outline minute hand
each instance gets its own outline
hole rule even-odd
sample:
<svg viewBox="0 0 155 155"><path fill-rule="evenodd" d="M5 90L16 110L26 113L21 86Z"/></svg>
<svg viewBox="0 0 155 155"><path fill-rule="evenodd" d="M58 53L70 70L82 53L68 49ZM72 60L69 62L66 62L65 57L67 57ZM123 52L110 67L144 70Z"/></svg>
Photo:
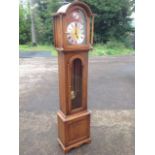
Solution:
<svg viewBox="0 0 155 155"><path fill-rule="evenodd" d="M75 25L75 34L77 38L78 39L77 26L77 22Z"/></svg>

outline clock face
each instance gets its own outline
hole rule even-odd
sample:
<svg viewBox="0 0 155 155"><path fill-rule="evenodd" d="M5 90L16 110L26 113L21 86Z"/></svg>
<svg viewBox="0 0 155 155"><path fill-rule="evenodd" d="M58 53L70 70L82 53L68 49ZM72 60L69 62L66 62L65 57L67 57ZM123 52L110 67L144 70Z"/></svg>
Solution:
<svg viewBox="0 0 155 155"><path fill-rule="evenodd" d="M67 26L67 40L69 44L74 45L78 45L85 44L86 42L86 19L84 14L81 10L77 9L78 10L74 10L71 14L70 16L71 16Z"/></svg>

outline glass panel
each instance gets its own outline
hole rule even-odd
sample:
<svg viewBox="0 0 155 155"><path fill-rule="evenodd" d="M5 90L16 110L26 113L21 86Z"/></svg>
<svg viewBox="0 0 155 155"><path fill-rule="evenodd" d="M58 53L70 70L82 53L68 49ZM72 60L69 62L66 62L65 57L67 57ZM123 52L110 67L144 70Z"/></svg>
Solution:
<svg viewBox="0 0 155 155"><path fill-rule="evenodd" d="M82 106L82 64L80 59L76 59L73 61L72 68L72 77L71 81L72 79L71 83L72 81L71 86L72 90L71 91L71 105L72 109L78 108Z"/></svg>

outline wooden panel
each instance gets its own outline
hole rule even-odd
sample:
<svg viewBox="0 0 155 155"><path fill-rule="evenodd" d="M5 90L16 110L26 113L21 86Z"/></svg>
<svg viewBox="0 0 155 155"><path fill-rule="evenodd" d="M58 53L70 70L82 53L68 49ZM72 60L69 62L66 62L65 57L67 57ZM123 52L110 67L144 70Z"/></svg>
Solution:
<svg viewBox="0 0 155 155"><path fill-rule="evenodd" d="M60 16L58 16L57 19L57 47L60 48L61 43L60 40L61 42L60 30L61 32L60 21Z"/></svg>
<svg viewBox="0 0 155 155"><path fill-rule="evenodd" d="M61 52L59 52L58 55L58 60L59 66L58 64L59 70L59 89L60 103L60 107L61 111L63 111L66 115L67 113L67 86L66 88L67 82L67 77L66 79L67 74L65 74L66 72L66 66L65 55Z"/></svg>
<svg viewBox="0 0 155 155"><path fill-rule="evenodd" d="M56 48L56 17L53 17L53 28L54 40L54 45Z"/></svg>
<svg viewBox="0 0 155 155"><path fill-rule="evenodd" d="M58 28L57 30L58 24L58 17L55 17L55 29L54 27L55 35L55 46L58 47Z"/></svg>
<svg viewBox="0 0 155 155"><path fill-rule="evenodd" d="M68 125L68 143L71 144L80 140L87 138L89 135L89 122L88 117L86 117L82 119L71 123Z"/></svg>
<svg viewBox="0 0 155 155"><path fill-rule="evenodd" d="M82 141L81 140L89 138L90 134L90 113L88 112L81 112L83 113L74 114L72 117L72 119L68 120L65 125L66 131L66 144L67 146L78 142L78 141Z"/></svg>
<svg viewBox="0 0 155 155"><path fill-rule="evenodd" d="M64 124L60 117L57 115L58 123L58 136L60 140L61 138L61 140L64 145L65 141L65 131Z"/></svg>
<svg viewBox="0 0 155 155"><path fill-rule="evenodd" d="M59 139L64 146L66 147L72 144L78 143L78 142L83 140L86 139L90 138L90 112L87 111L76 114L71 115L69 116L65 116L61 111L57 113L58 121L58 135Z"/></svg>

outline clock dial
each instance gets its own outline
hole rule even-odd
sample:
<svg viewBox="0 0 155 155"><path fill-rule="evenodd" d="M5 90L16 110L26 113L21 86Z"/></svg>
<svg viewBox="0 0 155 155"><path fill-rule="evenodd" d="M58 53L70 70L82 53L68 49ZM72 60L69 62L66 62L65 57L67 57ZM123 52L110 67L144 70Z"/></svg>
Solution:
<svg viewBox="0 0 155 155"><path fill-rule="evenodd" d="M67 28L67 38L69 43L74 44L79 44L83 43L83 42L85 38L85 34L84 25L80 24L82 23L77 22L73 22L69 24Z"/></svg>
<svg viewBox="0 0 155 155"><path fill-rule="evenodd" d="M76 45L76 44L78 45L86 43L86 20L84 15L82 11L80 10L75 10L77 11L73 11L71 14L71 17L69 22L67 26L67 40L69 44Z"/></svg>

